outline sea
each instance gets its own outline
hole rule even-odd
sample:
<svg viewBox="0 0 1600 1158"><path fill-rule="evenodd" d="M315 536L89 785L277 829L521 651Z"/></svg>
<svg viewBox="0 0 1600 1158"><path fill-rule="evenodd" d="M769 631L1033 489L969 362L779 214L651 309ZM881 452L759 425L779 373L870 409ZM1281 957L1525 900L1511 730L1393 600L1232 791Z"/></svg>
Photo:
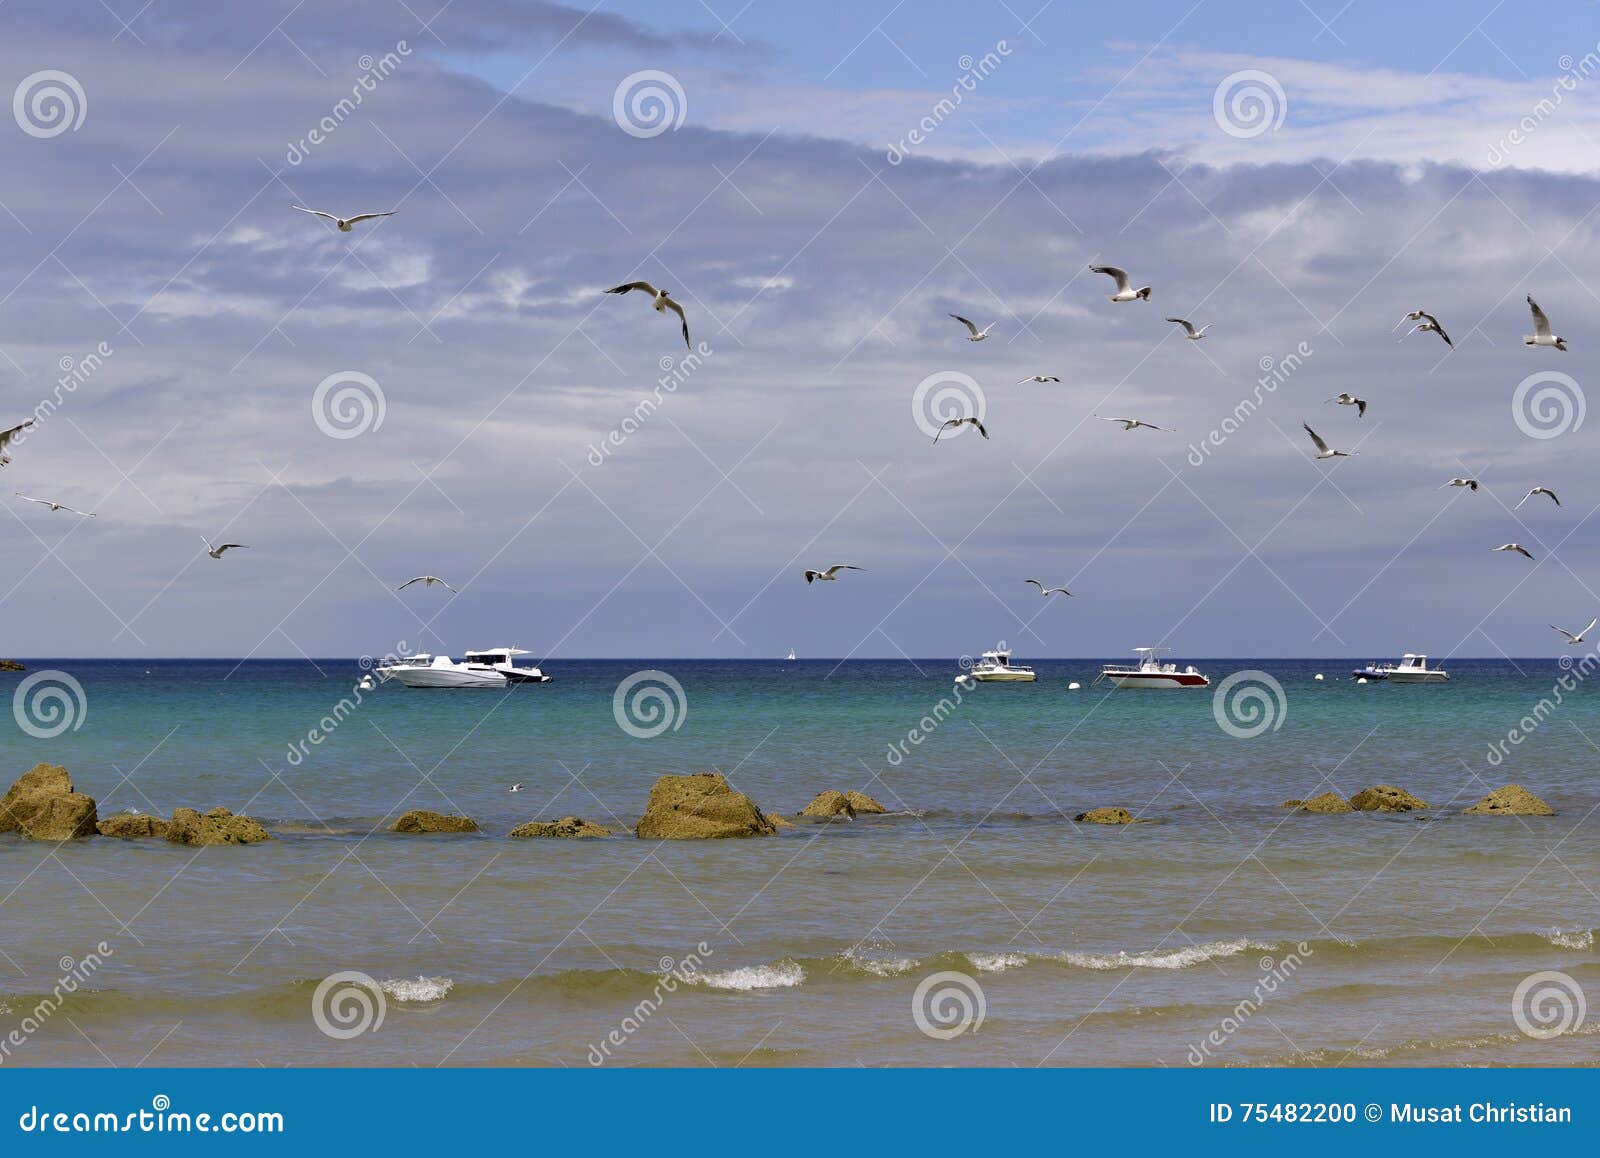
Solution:
<svg viewBox="0 0 1600 1158"><path fill-rule="evenodd" d="M1184 659L1212 677L1210 689L1132 692L1094 682L1102 660L1037 660L1037 683L959 686L955 660L547 660L547 684L485 690L358 689L362 661L25 659L28 672L0 675L13 707L0 786L39 762L61 763L105 815L221 806L260 819L277 839L254 845L193 848L156 840L83 839L55 846L0 835L0 1066L1360 1066L1595 1065L1600 1058L1600 691L1589 661L1450 659L1448 685L1355 683L1352 659ZM886 813L796 824L764 839L655 842L631 834L659 775L717 770L768 813L795 814L823 790L865 791ZM1305 814L1284 801L1396 784L1430 804L1407 813ZM1517 782L1555 807L1555 816L1464 816L1486 792ZM609 840L508 839L512 826L572 814L616 830ZM385 831L414 807L474 817L478 834L418 836ZM1095 807L1125 807L1139 823L1102 827L1073 819Z"/></svg>

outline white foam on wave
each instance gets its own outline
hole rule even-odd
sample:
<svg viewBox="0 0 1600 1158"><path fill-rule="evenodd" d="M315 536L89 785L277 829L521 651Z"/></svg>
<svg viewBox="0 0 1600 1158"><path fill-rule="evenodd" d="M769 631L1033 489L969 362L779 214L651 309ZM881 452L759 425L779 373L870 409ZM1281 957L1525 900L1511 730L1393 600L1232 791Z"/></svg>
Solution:
<svg viewBox="0 0 1600 1158"><path fill-rule="evenodd" d="M967 959L978 970L984 972L1003 972L1009 969L1026 965L1029 960L1028 955L1021 953L967 953Z"/></svg>
<svg viewBox="0 0 1600 1158"><path fill-rule="evenodd" d="M886 978L904 975L917 967L919 962L914 958L864 956L853 950L845 954L846 959L855 967L874 976Z"/></svg>
<svg viewBox="0 0 1600 1158"><path fill-rule="evenodd" d="M1068 952L1060 955L1059 959L1077 967L1100 970L1111 970L1127 968L1182 969L1216 959L1234 956L1252 949L1270 950L1274 946L1241 939L1208 943L1180 948L1106 954Z"/></svg>
<svg viewBox="0 0 1600 1158"><path fill-rule="evenodd" d="M743 991L795 987L801 985L805 979L804 969L795 961L786 959L772 964L748 966L720 972L701 973L694 979L696 983L719 989Z"/></svg>
<svg viewBox="0 0 1600 1158"><path fill-rule="evenodd" d="M1575 930L1569 931L1553 930L1547 933L1539 934L1558 948L1577 950L1586 950L1592 948L1595 942L1595 935L1593 930Z"/></svg>
<svg viewBox="0 0 1600 1158"><path fill-rule="evenodd" d="M454 983L452 978L420 976L414 979L391 979L380 982L380 987L385 994L399 1002L423 1003L442 1000L453 987Z"/></svg>

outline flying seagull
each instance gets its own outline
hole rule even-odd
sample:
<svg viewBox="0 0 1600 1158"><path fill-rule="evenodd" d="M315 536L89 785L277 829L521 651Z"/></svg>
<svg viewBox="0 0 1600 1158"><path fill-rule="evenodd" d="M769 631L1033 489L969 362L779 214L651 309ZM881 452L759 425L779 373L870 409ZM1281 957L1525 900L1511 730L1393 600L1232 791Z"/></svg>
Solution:
<svg viewBox="0 0 1600 1158"><path fill-rule="evenodd" d="M212 546L209 541L203 539L206 545L208 554L211 558L220 560L226 551L232 549L250 549L248 545L233 543L226 543L215 546Z"/></svg>
<svg viewBox="0 0 1600 1158"><path fill-rule="evenodd" d="M1066 587L1046 587L1039 581L1035 579L1024 579L1025 583L1034 585L1039 588L1042 596L1045 597L1058 593L1066 595L1070 597L1072 594Z"/></svg>
<svg viewBox="0 0 1600 1158"><path fill-rule="evenodd" d="M1330 449L1324 440L1307 424L1303 423L1303 427L1311 438L1318 452L1315 457L1319 460L1353 456L1359 452L1347 452Z"/></svg>
<svg viewBox="0 0 1600 1158"><path fill-rule="evenodd" d="M508 790L509 792L514 793L520 792L524 790L524 786L522 782L516 782Z"/></svg>
<svg viewBox="0 0 1600 1158"><path fill-rule="evenodd" d="M1445 484L1437 489L1444 489L1452 487L1465 487L1474 492L1478 489L1479 483L1477 479L1471 478L1456 477L1451 479Z"/></svg>
<svg viewBox="0 0 1600 1158"><path fill-rule="evenodd" d="M1563 337L1552 334L1548 318L1529 293L1526 300L1531 310L1535 334L1524 336L1524 344L1532 346L1550 346L1562 351L1567 349L1566 342Z"/></svg>
<svg viewBox="0 0 1600 1158"><path fill-rule="evenodd" d="M1173 432L1168 428L1163 428L1137 418L1104 417L1097 415L1090 415L1099 420L1122 424L1124 431L1130 431L1142 427L1165 432Z"/></svg>
<svg viewBox="0 0 1600 1158"><path fill-rule="evenodd" d="M52 511L64 511L84 517L96 517L94 513L80 511L61 503L46 499L34 498L24 495L20 492L14 492L16 496L29 502L47 506Z"/></svg>
<svg viewBox="0 0 1600 1158"><path fill-rule="evenodd" d="M1517 543L1508 543L1491 549L1497 552L1513 552L1521 554L1531 560L1534 558L1523 546Z"/></svg>
<svg viewBox="0 0 1600 1158"><path fill-rule="evenodd" d="M364 221L394 215L395 211L359 214L346 218L342 218L326 212L292 204L292 208L315 215L333 221L340 232L351 232L354 225Z"/></svg>
<svg viewBox="0 0 1600 1158"><path fill-rule="evenodd" d="M1204 337L1206 331L1211 327L1212 323L1196 328L1193 323L1185 319L1176 317L1166 317L1166 321L1182 326L1185 331L1185 335L1188 340L1197 341Z"/></svg>
<svg viewBox="0 0 1600 1158"><path fill-rule="evenodd" d="M976 416L961 418L954 418L944 421L935 435L934 442L936 444L943 432L953 427L959 428L962 424L970 424L987 440L989 436L983 424Z"/></svg>
<svg viewBox="0 0 1600 1158"><path fill-rule="evenodd" d="M809 584L816 580L835 581L839 578L838 572L848 569L853 570L864 570L864 568L851 564L835 564L821 571L810 569L804 570L805 581Z"/></svg>
<svg viewBox="0 0 1600 1158"><path fill-rule="evenodd" d="M973 322L966 318L952 313L947 315L962 323L968 330L970 334L968 341L981 342L987 338L995 323L991 322L990 325L980 331Z"/></svg>
<svg viewBox="0 0 1600 1158"><path fill-rule="evenodd" d="M432 575L422 575L410 579L396 588L397 592L417 583L423 583L427 588L437 583L444 586L454 594L457 590L440 578Z"/></svg>
<svg viewBox="0 0 1600 1158"><path fill-rule="evenodd" d="M1090 271L1107 275L1115 280L1118 291L1107 299L1115 303L1128 302L1139 300L1148 300L1151 292L1151 286L1144 286L1137 289L1132 288L1128 273L1121 268L1112 266L1090 265Z"/></svg>
<svg viewBox="0 0 1600 1158"><path fill-rule="evenodd" d="M12 460L5 452L12 439L20 432L34 425L34 420L30 419L7 430L0 431L0 467L9 464Z"/></svg>
<svg viewBox="0 0 1600 1158"><path fill-rule="evenodd" d="M1546 495L1552 499L1558 507L1561 505L1559 499L1551 489L1541 486L1536 486L1529 491L1518 503L1512 510L1518 509L1531 498L1541 494Z"/></svg>
<svg viewBox="0 0 1600 1158"><path fill-rule="evenodd" d="M1588 625L1575 634L1565 629L1552 624L1548 626L1566 636L1569 645L1575 645L1584 642L1584 636L1600 622L1600 616L1591 620Z"/></svg>
<svg viewBox="0 0 1600 1158"><path fill-rule="evenodd" d="M649 283L641 280L620 285L604 291L610 294L624 294L634 290L641 291L653 297L653 307L658 313L670 309L678 315L682 324L682 334L687 348L691 349L687 320L682 306L670 296L670 291L657 289Z"/></svg>
<svg viewBox="0 0 1600 1158"><path fill-rule="evenodd" d="M1404 336L1409 336L1418 332L1436 332L1447 345L1453 348L1453 342L1436 318L1425 311L1419 309L1412 311L1406 315L1403 321L1415 321L1420 323Z"/></svg>
<svg viewBox="0 0 1600 1158"><path fill-rule="evenodd" d="M1366 400L1360 399L1348 392L1343 392L1330 399L1326 400L1324 404L1336 403L1342 406L1357 406L1358 418L1363 417L1368 404Z"/></svg>
<svg viewBox="0 0 1600 1158"><path fill-rule="evenodd" d="M1018 381L1018 385L1029 383L1058 383L1062 380L1058 376L1040 375L1033 375Z"/></svg>

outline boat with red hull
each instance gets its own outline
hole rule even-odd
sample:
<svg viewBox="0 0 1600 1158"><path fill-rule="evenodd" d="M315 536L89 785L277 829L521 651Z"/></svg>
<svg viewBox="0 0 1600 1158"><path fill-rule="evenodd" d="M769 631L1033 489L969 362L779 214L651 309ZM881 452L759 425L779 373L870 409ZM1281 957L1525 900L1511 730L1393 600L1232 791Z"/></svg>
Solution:
<svg viewBox="0 0 1600 1158"><path fill-rule="evenodd" d="M1109 664L1104 666L1098 678L1108 679L1119 688L1149 688L1153 689L1196 688L1209 686L1209 679L1191 665L1181 670L1174 663L1163 661L1160 655L1170 649L1155 647L1141 647L1133 649L1140 657L1139 662L1132 665Z"/></svg>

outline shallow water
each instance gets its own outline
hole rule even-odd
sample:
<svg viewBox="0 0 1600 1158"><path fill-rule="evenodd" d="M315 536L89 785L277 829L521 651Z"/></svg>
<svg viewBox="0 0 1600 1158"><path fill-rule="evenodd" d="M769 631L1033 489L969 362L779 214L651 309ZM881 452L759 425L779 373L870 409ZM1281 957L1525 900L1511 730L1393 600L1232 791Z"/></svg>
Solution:
<svg viewBox="0 0 1600 1158"><path fill-rule="evenodd" d="M1449 686L1354 685L1349 660L1196 660L1213 691L1120 693L1090 685L1099 661L1038 661L1038 684L983 686L953 698L951 661L551 662L554 683L504 692L377 690L292 763L289 756L362 674L354 662L26 661L71 673L86 693L79 727L47 740L11 731L9 776L43 760L65 764L102 813L223 805L266 821L280 839L254 847L190 849L159 842L80 841L58 849L0 836L0 1039L104 942L111 952L0 1064L808 1064L1590 1064L1600 1057L1600 819L1600 705L1585 682L1493 766L1486 755L1563 675L1554 661L1452 661ZM656 775L717 768L768 811L794 813L823 788L865 789L893 815L795 827L774 839L650 844L627 836ZM1544 1040L1521 1031L1512 1009L1518 982L1541 970L1561 971L1597 1011L1575 1032ZM318 981L347 969L385 983L381 1024L346 1039L327 1035L311 1014ZM673 730L638 739L618 726L612 696L622 679L647 667L667 670L685 689ZM1284 689L1263 734L1240 739L1218 726L1213 690L1227 674L1269 671ZM1312 816L1283 811L1283 799L1395 782L1435 805L1424 814ZM1559 810L1555 818L1464 817L1459 810L1506 782L1522 782ZM618 828L612 841L510 841L503 834L518 822L568 813ZM400 837L380 827L415 806L473 815L485 832L464 837ZM1119 804L1156 822L1108 829L1072 823L1077 811ZM945 1038L938 1015L982 1009L982 1027Z"/></svg>

